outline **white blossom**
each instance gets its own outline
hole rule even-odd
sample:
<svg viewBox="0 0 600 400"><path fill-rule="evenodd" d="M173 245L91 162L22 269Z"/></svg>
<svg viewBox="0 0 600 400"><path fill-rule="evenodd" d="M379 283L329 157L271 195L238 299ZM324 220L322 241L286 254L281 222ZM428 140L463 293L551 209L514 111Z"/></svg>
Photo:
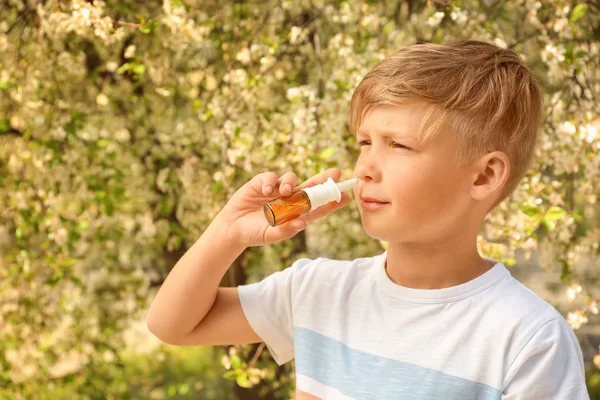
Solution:
<svg viewBox="0 0 600 400"><path fill-rule="evenodd" d="M427 24L432 27L437 27L441 22L445 15L444 12L439 11L434 14L427 20Z"/></svg>

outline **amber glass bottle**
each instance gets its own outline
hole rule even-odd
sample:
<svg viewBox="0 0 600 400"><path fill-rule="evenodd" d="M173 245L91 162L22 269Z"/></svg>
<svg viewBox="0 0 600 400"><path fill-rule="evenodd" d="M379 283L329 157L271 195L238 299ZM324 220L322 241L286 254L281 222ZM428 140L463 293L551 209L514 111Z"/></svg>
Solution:
<svg viewBox="0 0 600 400"><path fill-rule="evenodd" d="M276 199L264 205L264 214L271 226L277 226L294 219L307 213L311 210L311 203L308 195L303 189L296 189L288 196Z"/></svg>
<svg viewBox="0 0 600 400"><path fill-rule="evenodd" d="M306 187L302 189L296 189L288 196L278 198L269 202L264 205L264 213L267 220L271 226L278 226L288 221L299 217L315 209L332 201L341 202L342 191L350 190L358 181L356 177L345 181L336 183L330 176L325 183L320 184L310 187Z"/></svg>

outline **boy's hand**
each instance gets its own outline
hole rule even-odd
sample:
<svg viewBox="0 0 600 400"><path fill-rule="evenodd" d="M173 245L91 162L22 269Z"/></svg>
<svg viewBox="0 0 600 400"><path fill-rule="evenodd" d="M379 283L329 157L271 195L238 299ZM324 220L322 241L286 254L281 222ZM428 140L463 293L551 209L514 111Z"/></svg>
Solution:
<svg viewBox="0 0 600 400"><path fill-rule="evenodd" d="M264 204L279 197L288 196L296 189L302 189L326 182L330 176L337 183L341 176L341 171L337 168L331 168L312 177L297 187L298 177L292 172L288 172L279 177L273 172L266 172L258 174L236 191L220 212L218 217L226 224L231 237L245 247L257 246L275 243L292 237L305 228L308 222L321 218L347 205L350 199L348 194L342 193L340 204L333 201L318 208L298 218L275 227L271 226L266 219L263 210Z"/></svg>

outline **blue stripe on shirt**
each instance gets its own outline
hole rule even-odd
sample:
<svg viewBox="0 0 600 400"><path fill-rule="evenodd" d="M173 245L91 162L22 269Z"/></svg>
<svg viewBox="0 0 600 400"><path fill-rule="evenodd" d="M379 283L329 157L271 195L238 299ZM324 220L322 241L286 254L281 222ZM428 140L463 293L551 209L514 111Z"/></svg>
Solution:
<svg viewBox="0 0 600 400"><path fill-rule="evenodd" d="M306 328L294 327L296 373L312 378L330 387L337 389L347 396L362 400L390 400L394 399L411 400L434 399L455 400L496 400L501 398L501 391L488 385L449 375L440 371L368 353L350 348L341 342Z"/></svg>

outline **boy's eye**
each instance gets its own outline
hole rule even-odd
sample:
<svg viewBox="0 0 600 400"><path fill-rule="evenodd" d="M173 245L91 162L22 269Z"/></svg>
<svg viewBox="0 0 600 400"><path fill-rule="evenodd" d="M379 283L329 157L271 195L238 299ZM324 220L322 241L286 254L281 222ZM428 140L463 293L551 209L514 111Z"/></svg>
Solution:
<svg viewBox="0 0 600 400"><path fill-rule="evenodd" d="M401 144L394 142L393 141L392 145L398 148L403 148L409 150L410 150L409 148ZM364 140L359 142L359 146L361 147L364 145L370 144L370 141L369 141Z"/></svg>

